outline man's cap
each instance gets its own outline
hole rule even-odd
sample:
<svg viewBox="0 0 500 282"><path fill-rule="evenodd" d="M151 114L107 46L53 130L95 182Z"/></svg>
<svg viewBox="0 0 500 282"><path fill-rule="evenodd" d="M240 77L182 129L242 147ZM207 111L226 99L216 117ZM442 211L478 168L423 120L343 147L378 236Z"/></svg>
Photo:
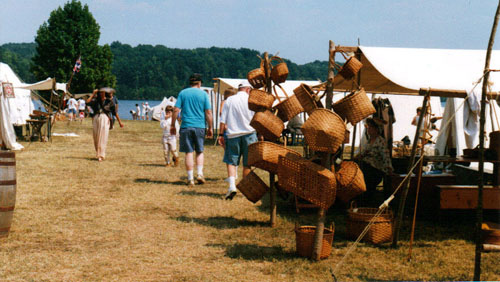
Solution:
<svg viewBox="0 0 500 282"><path fill-rule="evenodd" d="M189 81L192 82L202 82L202 79L201 74L195 73L193 74L189 77Z"/></svg>
<svg viewBox="0 0 500 282"><path fill-rule="evenodd" d="M244 81L238 85L238 88L246 87L250 87L251 88L250 82L249 84L247 81Z"/></svg>

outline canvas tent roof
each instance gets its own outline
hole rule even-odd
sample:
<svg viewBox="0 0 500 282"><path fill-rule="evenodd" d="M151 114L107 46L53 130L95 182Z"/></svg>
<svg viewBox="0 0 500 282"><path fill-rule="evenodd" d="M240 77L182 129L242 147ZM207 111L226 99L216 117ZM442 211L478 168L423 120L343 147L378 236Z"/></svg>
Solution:
<svg viewBox="0 0 500 282"><path fill-rule="evenodd" d="M60 90L66 92L67 92L67 84L65 83L57 83L55 79L56 78L46 78L48 79L31 84L27 84L23 83L18 86L20 88L32 90L49 90L53 89L53 85L55 90Z"/></svg>

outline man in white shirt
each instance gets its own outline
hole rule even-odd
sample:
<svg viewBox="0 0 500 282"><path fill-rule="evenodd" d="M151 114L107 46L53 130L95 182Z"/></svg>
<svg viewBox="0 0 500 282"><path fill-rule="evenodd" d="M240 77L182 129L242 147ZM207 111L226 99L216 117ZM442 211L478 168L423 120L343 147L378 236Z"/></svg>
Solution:
<svg viewBox="0 0 500 282"><path fill-rule="evenodd" d="M221 132L218 141L220 145L225 146L224 156L223 160L227 165L229 188L225 198L227 200L231 200L236 194L236 169L239 164L241 157L243 157L243 177L249 174L251 169L248 165L248 146L257 141L257 137L255 129L249 125L255 113L248 109L248 99L251 86L247 81L239 85L237 93L226 100L223 106L219 127Z"/></svg>
<svg viewBox="0 0 500 282"><path fill-rule="evenodd" d="M76 120L76 116L78 103L77 102L75 98L71 97L68 101L68 111L69 121L71 121Z"/></svg>

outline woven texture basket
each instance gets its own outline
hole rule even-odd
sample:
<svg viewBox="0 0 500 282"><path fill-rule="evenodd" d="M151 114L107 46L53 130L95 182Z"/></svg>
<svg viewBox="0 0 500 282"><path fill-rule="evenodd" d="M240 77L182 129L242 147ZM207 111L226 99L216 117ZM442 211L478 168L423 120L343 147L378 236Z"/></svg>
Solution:
<svg viewBox="0 0 500 282"><path fill-rule="evenodd" d="M325 109L315 109L313 112L305 122L301 129L307 142L307 143L312 150L317 151L328 152L335 153L341 145L343 143L346 130L345 124L342 118L332 111Z"/></svg>
<svg viewBox="0 0 500 282"><path fill-rule="evenodd" d="M279 156L278 169L278 183L283 189L292 193L322 208L327 209L334 203L336 194L336 180L334 172L301 157L292 155L292 156Z"/></svg>
<svg viewBox="0 0 500 282"><path fill-rule="evenodd" d="M284 128L283 121L268 110L260 112L256 112L250 123L251 126L256 129L257 132L262 135L265 139L273 141L277 139L281 135Z"/></svg>
<svg viewBox="0 0 500 282"><path fill-rule="evenodd" d="M347 80L349 80L353 78L359 71L362 67L363 66L361 62L353 56L349 58L348 58L344 65L341 68L338 73L340 75ZM347 57L342 53L345 59Z"/></svg>
<svg viewBox="0 0 500 282"><path fill-rule="evenodd" d="M297 227L297 225L295 229L296 239L296 250L298 254L303 257L311 258L312 256L316 226L303 226ZM331 253L334 236L334 228L333 225L330 229L326 228L324 230L323 237L322 246L320 254L320 259L324 259L328 257Z"/></svg>
<svg viewBox="0 0 500 282"><path fill-rule="evenodd" d="M364 179L363 173L359 167L355 162L349 161L343 161L340 166L336 173L337 185L337 193L336 197L340 199L342 202L347 203L352 199L366 191L366 185Z"/></svg>
<svg viewBox="0 0 500 282"><path fill-rule="evenodd" d="M278 85L280 87L287 97L287 99L283 101L281 101L273 108L277 110L277 115L281 120L285 122L296 116L298 114L304 111L304 109L299 101L295 95L289 96L286 93L281 87L282 86ZM274 87L277 98L278 97L279 97L277 92L275 88Z"/></svg>
<svg viewBox="0 0 500 282"><path fill-rule="evenodd" d="M259 68L252 70L251 71L247 73L247 79L249 83L254 87L252 88L259 88L263 87L266 83L266 78L264 68L264 64L263 60L261 60L261 64Z"/></svg>
<svg viewBox="0 0 500 282"><path fill-rule="evenodd" d="M237 185L238 190L251 202L255 203L261 199L269 189L268 187L253 170L248 175L243 178Z"/></svg>
<svg viewBox="0 0 500 282"><path fill-rule="evenodd" d="M323 107L320 101L316 100L316 96L310 86L309 86L305 84L302 84L298 86L300 87L295 88L294 91L295 95L300 103L304 109L304 111L308 113L310 115L315 109Z"/></svg>
<svg viewBox="0 0 500 282"><path fill-rule="evenodd" d="M288 76L289 72L288 68L286 64L282 58L275 56L270 59L272 60L276 60L280 62L272 68L271 73L270 75L272 80L275 84L279 84L285 82Z"/></svg>
<svg viewBox="0 0 500 282"><path fill-rule="evenodd" d="M362 240L369 243L377 244L392 241L393 219L393 214L391 210L386 210L378 217L377 217L371 227L365 235ZM348 211L346 224L347 228L346 232L348 237L355 240L363 231L378 210L377 208L351 208Z"/></svg>
<svg viewBox="0 0 500 282"><path fill-rule="evenodd" d="M274 143L265 141L260 141L249 145L248 150L248 165L253 166L267 171L276 174L278 166L279 156L288 156L292 155L299 156L301 155L295 151Z"/></svg>
<svg viewBox="0 0 500 282"><path fill-rule="evenodd" d="M343 118L347 119L353 126L358 122L375 113L376 111L372 103L366 94L363 88L359 90L351 93L339 101L332 105L332 109L339 115Z"/></svg>
<svg viewBox="0 0 500 282"><path fill-rule="evenodd" d="M254 112L261 111L272 108L273 103L275 99L275 97L269 93L265 91L257 89L252 89L249 94L248 103L248 108Z"/></svg>

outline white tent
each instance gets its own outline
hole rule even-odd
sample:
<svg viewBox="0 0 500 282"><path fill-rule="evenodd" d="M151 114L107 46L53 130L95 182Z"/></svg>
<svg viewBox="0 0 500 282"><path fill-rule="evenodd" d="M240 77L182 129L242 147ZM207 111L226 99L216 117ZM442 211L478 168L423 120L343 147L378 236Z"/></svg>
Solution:
<svg viewBox="0 0 500 282"><path fill-rule="evenodd" d="M164 97L164 98L160 104L155 106L151 108L151 118L154 120L160 121L161 117L162 114L165 108L169 105L174 106L176 102L176 98L172 96L171 96L168 98Z"/></svg>

